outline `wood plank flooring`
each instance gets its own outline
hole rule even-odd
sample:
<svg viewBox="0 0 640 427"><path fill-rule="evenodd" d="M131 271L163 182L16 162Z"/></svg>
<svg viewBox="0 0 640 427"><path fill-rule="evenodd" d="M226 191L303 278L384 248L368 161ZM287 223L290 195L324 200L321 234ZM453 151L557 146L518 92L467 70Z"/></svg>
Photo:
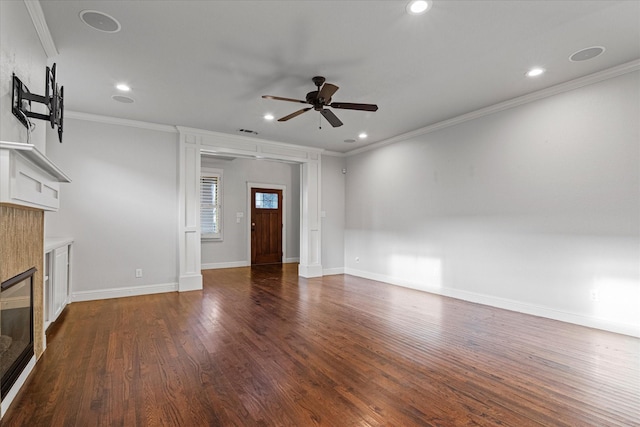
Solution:
<svg viewBox="0 0 640 427"><path fill-rule="evenodd" d="M48 348L2 421L2 426L388 426L640 426L640 340L629 337L469 303L353 277L340 275L314 279L298 279L294 265L204 271L204 291L155 295L70 304L50 332Z"/></svg>

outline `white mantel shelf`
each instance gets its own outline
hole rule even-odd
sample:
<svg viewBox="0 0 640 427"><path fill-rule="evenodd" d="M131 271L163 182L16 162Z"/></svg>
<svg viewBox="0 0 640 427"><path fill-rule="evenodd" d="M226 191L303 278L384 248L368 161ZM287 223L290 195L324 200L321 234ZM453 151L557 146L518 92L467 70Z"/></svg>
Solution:
<svg viewBox="0 0 640 427"><path fill-rule="evenodd" d="M18 152L28 160L53 177L59 182L71 182L71 179L32 144L14 142L0 141L0 149L14 150Z"/></svg>
<svg viewBox="0 0 640 427"><path fill-rule="evenodd" d="M0 141L0 203L29 207L49 211L57 211L59 207L60 188L58 184L71 182L70 178L33 145L24 143Z"/></svg>

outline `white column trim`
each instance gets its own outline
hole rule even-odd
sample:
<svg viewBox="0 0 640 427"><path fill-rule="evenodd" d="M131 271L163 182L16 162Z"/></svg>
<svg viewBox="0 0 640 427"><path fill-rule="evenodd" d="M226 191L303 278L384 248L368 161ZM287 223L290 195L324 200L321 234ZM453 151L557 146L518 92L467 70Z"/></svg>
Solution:
<svg viewBox="0 0 640 427"><path fill-rule="evenodd" d="M178 292L202 289L201 258L201 235L199 219L200 159L200 139L197 135L180 134L179 161L179 270Z"/></svg>
<svg viewBox="0 0 640 427"><path fill-rule="evenodd" d="M306 278L315 277L320 277L324 274L321 262L321 223L320 219L321 203L321 168L320 161L301 164L301 219L300 254L299 275Z"/></svg>
<svg viewBox="0 0 640 427"><path fill-rule="evenodd" d="M200 228L199 217L199 181L202 153L222 154L232 157L264 159L301 164L301 223L299 275L305 277L322 277L320 218L321 199L320 176L321 154L323 150L241 136L227 134L177 126L180 137L179 178L179 282L178 291L202 289ZM273 184L265 184L270 188L279 188ZM283 252L286 236L283 235Z"/></svg>

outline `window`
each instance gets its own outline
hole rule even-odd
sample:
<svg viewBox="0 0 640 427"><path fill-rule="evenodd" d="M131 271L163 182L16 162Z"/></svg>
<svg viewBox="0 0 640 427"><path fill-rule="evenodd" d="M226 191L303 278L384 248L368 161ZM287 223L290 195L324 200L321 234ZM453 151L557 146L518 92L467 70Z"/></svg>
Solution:
<svg viewBox="0 0 640 427"><path fill-rule="evenodd" d="M278 193L271 193L255 192L255 207L259 209L278 209Z"/></svg>
<svg viewBox="0 0 640 427"><path fill-rule="evenodd" d="M201 239L213 239L222 240L222 170L202 168L201 178L200 203L200 213Z"/></svg>

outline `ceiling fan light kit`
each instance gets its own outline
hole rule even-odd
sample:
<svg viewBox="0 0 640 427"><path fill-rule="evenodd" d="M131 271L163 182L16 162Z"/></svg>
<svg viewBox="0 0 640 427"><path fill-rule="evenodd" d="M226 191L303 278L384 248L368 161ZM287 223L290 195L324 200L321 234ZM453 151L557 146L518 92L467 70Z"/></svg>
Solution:
<svg viewBox="0 0 640 427"><path fill-rule="evenodd" d="M287 121L304 113L311 110L319 111L324 118L334 127L338 127L343 125L342 121L330 110L323 107L375 112L379 107L374 104L348 103L331 102L332 97L339 88L339 87L330 83L325 83L326 79L321 76L316 76L311 79L318 89L307 93L305 100L266 95L261 98L306 104L310 104L312 107L305 107L277 120L281 122Z"/></svg>

